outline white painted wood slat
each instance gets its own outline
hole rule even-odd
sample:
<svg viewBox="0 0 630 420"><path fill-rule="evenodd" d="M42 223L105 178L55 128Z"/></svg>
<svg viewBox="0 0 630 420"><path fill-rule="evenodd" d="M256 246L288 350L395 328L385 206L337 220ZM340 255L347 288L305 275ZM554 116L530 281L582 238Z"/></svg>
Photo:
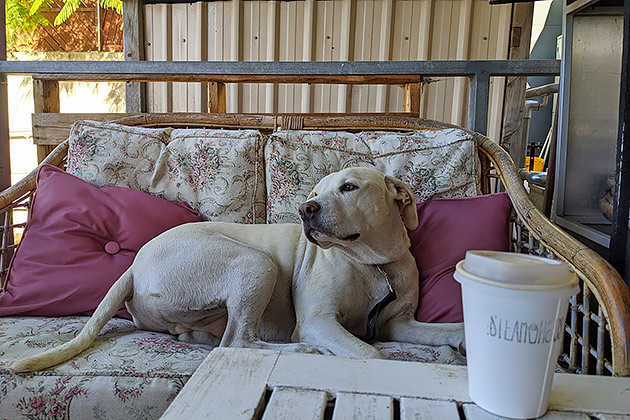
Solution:
<svg viewBox="0 0 630 420"><path fill-rule="evenodd" d="M550 395L550 410L557 409L573 409L591 413L606 412L614 414L630 414L630 386L628 378L584 375L555 374Z"/></svg>
<svg viewBox="0 0 630 420"><path fill-rule="evenodd" d="M503 420L507 418L498 416L488 412L473 404L464 404L463 410L467 420ZM590 418L587 414L568 412L562 412L550 411L538 419L543 420L590 420Z"/></svg>
<svg viewBox="0 0 630 420"><path fill-rule="evenodd" d="M447 401L441 401L413 398L401 398L400 403L401 420L459 420L459 415L456 402Z"/></svg>
<svg viewBox="0 0 630 420"><path fill-rule="evenodd" d="M382 420L393 419L393 399L388 396L363 394L344 393L340 393L337 397L333 414L332 420L354 420L358 419L365 420Z"/></svg>
<svg viewBox="0 0 630 420"><path fill-rule="evenodd" d="M282 353L269 380L270 386L288 386L297 388L326 390L332 392L350 392L387 395L398 397L407 396L471 402L468 392L466 367L460 366L435 365L387 360L360 360L326 356Z"/></svg>
<svg viewBox="0 0 630 420"><path fill-rule="evenodd" d="M200 419L229 419L233 420L254 418L261 408L266 389L268 378L279 356L279 352L269 351L253 351L249 349L215 349L204 361L183 388L161 418L163 420ZM212 400L209 396L215 396Z"/></svg>
<svg viewBox="0 0 630 420"><path fill-rule="evenodd" d="M279 387L274 390L261 420L293 420L297 419L304 420L319 420L323 418L328 397L326 392L320 391L303 390L283 387Z"/></svg>

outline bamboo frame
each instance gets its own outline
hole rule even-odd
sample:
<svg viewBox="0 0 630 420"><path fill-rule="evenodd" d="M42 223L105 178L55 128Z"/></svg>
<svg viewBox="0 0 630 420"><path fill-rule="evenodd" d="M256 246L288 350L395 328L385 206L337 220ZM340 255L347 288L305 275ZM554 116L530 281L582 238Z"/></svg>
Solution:
<svg viewBox="0 0 630 420"><path fill-rule="evenodd" d="M498 145L479 133L467 130L476 141L482 166L482 190L484 194L489 193L492 180L499 179L510 197L515 211L512 229L513 234L512 247L515 252L523 252L566 261L580 278L583 290L572 299L567 320L565 340L561 361L572 372L587 374L611 374L617 376L630 376L630 292L619 275L604 259L584 245L578 242L549 221L534 205L529 199L510 156ZM213 127L236 128L254 128L267 133L280 128L314 130L401 130L450 128L455 126L417 118L394 115L367 116L308 115L181 114L171 113L167 114L146 114L134 115L117 120L118 123L133 126ZM20 204L35 192L35 170L24 179L12 187L0 193L0 214ZM67 141L58 146L43 162L62 167L69 146ZM4 278L4 267L0 267L0 283ZM11 226L3 230L2 234L7 235L11 233ZM2 253L7 254L9 250L1 249ZM590 363L593 357L596 364Z"/></svg>

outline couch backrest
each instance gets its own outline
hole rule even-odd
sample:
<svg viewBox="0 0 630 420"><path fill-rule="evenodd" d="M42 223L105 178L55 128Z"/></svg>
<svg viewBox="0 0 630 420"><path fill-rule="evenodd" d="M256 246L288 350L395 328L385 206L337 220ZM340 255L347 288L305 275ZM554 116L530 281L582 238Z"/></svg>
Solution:
<svg viewBox="0 0 630 420"><path fill-rule="evenodd" d="M397 131L370 131L278 130L266 134L256 129L172 128L150 128L81 120L73 125L69 139L68 172L97 186L119 186L140 190L175 202L184 201L202 213L204 219L246 223L298 222L297 209L320 179L330 173L352 166L371 166L410 183L418 201L441 197L461 197L478 195L481 191L480 178L481 169L476 143L471 133L456 127L443 126Z"/></svg>

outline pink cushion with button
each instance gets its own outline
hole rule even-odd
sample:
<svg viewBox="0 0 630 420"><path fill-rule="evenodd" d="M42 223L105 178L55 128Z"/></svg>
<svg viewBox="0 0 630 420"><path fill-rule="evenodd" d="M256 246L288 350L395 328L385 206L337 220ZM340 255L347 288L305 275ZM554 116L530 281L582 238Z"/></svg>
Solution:
<svg viewBox="0 0 630 420"><path fill-rule="evenodd" d="M9 267L8 278L0 299L0 316L17 315L47 316L90 315L114 282L131 264L137 252L145 243L166 230L184 223L200 221L200 215L185 204L175 204L161 198L148 195L142 192L118 187L108 187L98 188L53 166L45 165L40 168L37 178L37 191L32 204L31 216L20 244ZM123 306L117 315L126 318L131 318Z"/></svg>
<svg viewBox="0 0 630 420"><path fill-rule="evenodd" d="M420 275L420 299L415 318L422 322L463 322L463 315L460 284L452 278L456 264L465 257L466 250L482 250L509 251L509 224L512 208L508 193L499 193L475 197L440 199L431 200L417 204L419 223L418 229L409 232L412 253L415 258Z"/></svg>

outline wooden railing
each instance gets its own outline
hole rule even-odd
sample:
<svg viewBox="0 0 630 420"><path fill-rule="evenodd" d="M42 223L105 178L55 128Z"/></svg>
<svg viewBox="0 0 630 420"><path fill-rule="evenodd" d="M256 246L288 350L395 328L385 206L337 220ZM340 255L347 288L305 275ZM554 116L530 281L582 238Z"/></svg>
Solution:
<svg viewBox="0 0 630 420"><path fill-rule="evenodd" d="M59 81L116 81L139 82L173 81L180 82L202 82L208 98L208 111L212 113L226 112L225 83L302 83L402 85L404 89L404 113L414 117L419 115L422 83L429 77L469 77L468 114L468 128L486 135L487 128L490 76L503 76L559 75L560 62L556 60L490 60L485 61L334 62L92 62L12 62L0 61L0 74L32 74L34 79L35 113L34 120L34 140L37 145L40 161L65 134L70 116L47 117L36 114L59 113ZM522 97L509 98L516 110L521 109L525 92ZM93 119L111 119L110 115L99 116L91 113ZM513 149L509 143L506 148ZM521 149L518 145L513 150Z"/></svg>

